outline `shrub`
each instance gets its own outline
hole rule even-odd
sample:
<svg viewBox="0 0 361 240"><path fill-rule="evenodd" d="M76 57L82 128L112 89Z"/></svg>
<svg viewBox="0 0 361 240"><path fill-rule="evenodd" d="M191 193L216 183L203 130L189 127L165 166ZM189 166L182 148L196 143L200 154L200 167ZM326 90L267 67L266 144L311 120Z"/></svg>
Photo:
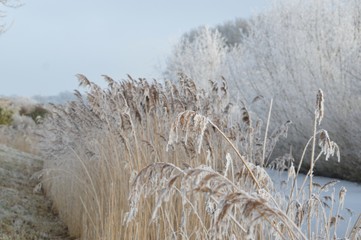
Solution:
<svg viewBox="0 0 361 240"><path fill-rule="evenodd" d="M0 107L0 125L11 125L13 121L12 115L13 117L13 112L10 110L4 109Z"/></svg>
<svg viewBox="0 0 361 240"><path fill-rule="evenodd" d="M41 106L37 106L29 108L23 106L19 111L19 115L22 116L24 115L25 116L31 117L35 123L39 124L41 121L41 119L44 119L49 112L49 111L45 109L45 108Z"/></svg>

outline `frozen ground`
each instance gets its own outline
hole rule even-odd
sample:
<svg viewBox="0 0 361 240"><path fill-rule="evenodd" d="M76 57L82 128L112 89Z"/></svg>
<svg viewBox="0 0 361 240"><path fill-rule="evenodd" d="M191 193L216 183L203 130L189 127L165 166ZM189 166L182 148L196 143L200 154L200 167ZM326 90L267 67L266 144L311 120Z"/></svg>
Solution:
<svg viewBox="0 0 361 240"><path fill-rule="evenodd" d="M55 240L68 239L66 226L61 222L57 216L52 213L51 202L45 197L41 191L36 192L34 189L38 184L39 180L35 178L31 179L34 174L42 169L42 161L34 155L26 154L0 144L0 240L24 240L28 239L37 240L43 240L50 239Z"/></svg>

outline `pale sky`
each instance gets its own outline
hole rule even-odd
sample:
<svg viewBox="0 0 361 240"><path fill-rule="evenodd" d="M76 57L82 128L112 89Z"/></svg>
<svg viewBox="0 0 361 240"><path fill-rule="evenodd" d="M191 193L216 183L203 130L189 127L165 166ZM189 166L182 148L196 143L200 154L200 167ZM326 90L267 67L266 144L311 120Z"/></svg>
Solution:
<svg viewBox="0 0 361 240"><path fill-rule="evenodd" d="M135 78L142 77L150 79L159 77L161 73L160 69L166 58L171 51L171 47L183 33L201 25L213 26L238 17L247 18L263 8L267 0L133 0L22 0L23 6L14 10L0 7L8 15L0 21L7 24L7 31L0 35L0 95L11 96L55 95L63 91L71 91L77 88L75 74L80 73L86 75L93 82L104 84L100 75L105 74L117 80L125 79L127 73Z"/></svg>

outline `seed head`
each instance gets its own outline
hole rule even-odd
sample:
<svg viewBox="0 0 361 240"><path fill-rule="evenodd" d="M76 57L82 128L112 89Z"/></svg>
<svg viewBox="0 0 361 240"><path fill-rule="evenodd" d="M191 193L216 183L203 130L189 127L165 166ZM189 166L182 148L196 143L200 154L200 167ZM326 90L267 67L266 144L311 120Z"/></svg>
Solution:
<svg viewBox="0 0 361 240"><path fill-rule="evenodd" d="M347 190L345 187L341 187L339 194L339 202L342 207L343 208L345 197Z"/></svg>
<svg viewBox="0 0 361 240"><path fill-rule="evenodd" d="M320 89L319 88L317 95L316 104L316 108L315 113L319 126L322 120L324 115L324 98L323 91Z"/></svg>
<svg viewBox="0 0 361 240"><path fill-rule="evenodd" d="M334 155L336 151L336 154L338 158L338 162L340 162L340 153L338 145L334 142L330 140L328 133L326 130L321 130L319 137L319 145L321 148L321 152L326 155L326 161L327 161L329 157Z"/></svg>

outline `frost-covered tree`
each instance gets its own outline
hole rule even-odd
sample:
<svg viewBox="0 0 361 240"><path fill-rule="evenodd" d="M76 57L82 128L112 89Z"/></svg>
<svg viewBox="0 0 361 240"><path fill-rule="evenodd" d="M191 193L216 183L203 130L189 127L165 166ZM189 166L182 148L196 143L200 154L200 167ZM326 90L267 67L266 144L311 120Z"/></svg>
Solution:
<svg viewBox="0 0 361 240"><path fill-rule="evenodd" d="M212 27L208 28L212 31L218 31L224 39L225 43L228 47L232 47L241 43L245 36L248 36L249 30L249 25L247 20L240 18L235 18L237 19L227 21L221 24L219 24L214 27ZM183 34L182 38L188 39L190 43L191 42L197 38L203 30L204 30L205 26L201 26L196 28L195 28Z"/></svg>
<svg viewBox="0 0 361 240"><path fill-rule="evenodd" d="M217 30L213 30L208 27L201 27L195 36L191 38L188 36L183 36L180 40L174 47L172 53L168 59L165 73L165 77L169 79L174 80L178 78L178 73L182 73L193 79L198 85L204 88L208 88L208 81L220 79L222 74L221 70L225 57L227 47L225 43L225 40Z"/></svg>
<svg viewBox="0 0 361 240"><path fill-rule="evenodd" d="M249 25L247 21L241 18L236 18L238 19L231 20L223 23L216 26L215 29L217 29L225 39L227 46L232 47L242 43L243 38L247 36L248 36L249 30Z"/></svg>
<svg viewBox="0 0 361 240"><path fill-rule="evenodd" d="M319 88L323 89L326 99L326 117L321 127L329 130L330 135L339 145L341 149L342 161L339 165L335 161L323 162L319 161L316 165L316 169L320 173L361 181L359 174L361 170L360 150L361 134L360 126L361 120L361 28L361 3L357 0L334 1L326 0L281 0L275 2L273 8L253 19L250 24L250 34L243 44L242 57L247 60L242 63L233 74L244 74L245 78L235 82L240 88L248 86L242 93L247 99L256 94L260 94L269 98L274 98L272 122L282 122L289 119L295 122L290 129L288 142L294 146L295 155L299 157L304 144L311 135L315 93Z"/></svg>
<svg viewBox="0 0 361 240"><path fill-rule="evenodd" d="M299 159L305 144L312 134L313 113L315 102L315 95L320 87L324 92L326 100L326 117L320 127L328 130L331 138L341 147L341 163L334 161L318 161L316 165L316 173L360 181L361 163L359 145L361 141L361 104L361 3L357 0L345 0L341 1L327 0L276 0L271 8L248 21L247 32L241 33L242 40L239 44L227 45L227 40L222 38L219 33L205 28L201 34L182 39L174 49L167 66L168 77L177 72L183 72L204 86L210 79L217 80L222 75L228 82L234 99L250 100L259 95L264 95L266 100L274 99L271 123L271 130L288 120L292 120L287 141L274 153L273 158L288 152L291 145L294 157ZM268 114L267 104L253 106L253 111L264 117Z"/></svg>
<svg viewBox="0 0 361 240"><path fill-rule="evenodd" d="M224 77L232 86L231 92L236 96L239 85L231 83L236 82L240 77L238 70L242 60L242 56L243 48L241 47L243 39L249 35L249 26L248 21L238 18L218 25L214 27L209 27L201 26L183 34L181 38L173 48L173 50L167 60L166 69L164 74L167 79L173 80L178 78L177 74L181 72L192 78L200 87L205 88L209 87L208 80L216 81Z"/></svg>
<svg viewBox="0 0 361 240"><path fill-rule="evenodd" d="M0 34L4 32L5 30L5 26L6 26L4 22L2 21L5 16L3 9L4 8L8 7L15 8L20 6L21 5L20 0L0 0Z"/></svg>

